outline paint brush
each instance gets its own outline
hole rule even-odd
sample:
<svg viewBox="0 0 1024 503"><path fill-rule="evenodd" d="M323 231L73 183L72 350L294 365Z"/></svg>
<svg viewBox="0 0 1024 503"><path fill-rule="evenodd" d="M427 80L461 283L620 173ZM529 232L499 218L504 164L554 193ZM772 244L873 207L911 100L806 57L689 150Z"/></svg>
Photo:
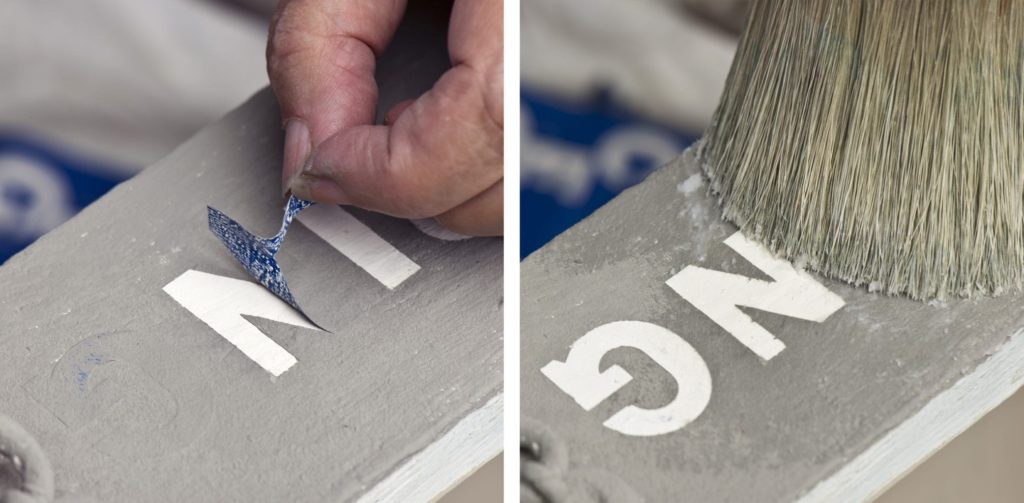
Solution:
<svg viewBox="0 0 1024 503"><path fill-rule="evenodd" d="M767 0L754 2L717 110L697 152L726 218L776 253L819 273L887 293L928 300L1020 289L1024 265L1024 4L1015 0L932 0L888 1Z"/></svg>

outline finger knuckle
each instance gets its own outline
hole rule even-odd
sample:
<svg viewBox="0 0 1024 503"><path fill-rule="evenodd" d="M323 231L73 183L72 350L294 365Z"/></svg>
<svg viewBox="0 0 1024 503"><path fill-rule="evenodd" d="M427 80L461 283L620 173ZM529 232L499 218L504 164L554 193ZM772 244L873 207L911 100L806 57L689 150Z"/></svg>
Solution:
<svg viewBox="0 0 1024 503"><path fill-rule="evenodd" d="M419 183L409 177L395 176L387 176L385 182L389 195L406 218L426 218L436 215L440 211L430 196L429 192Z"/></svg>

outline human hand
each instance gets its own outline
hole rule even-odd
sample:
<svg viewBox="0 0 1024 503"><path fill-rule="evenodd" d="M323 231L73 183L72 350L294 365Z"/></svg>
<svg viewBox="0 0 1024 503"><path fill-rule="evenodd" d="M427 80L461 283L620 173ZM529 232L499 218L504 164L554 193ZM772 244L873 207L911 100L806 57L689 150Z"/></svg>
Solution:
<svg viewBox="0 0 1024 503"><path fill-rule="evenodd" d="M306 199L337 204L349 204L404 218L433 218L452 231L474 235L502 235L503 178L503 33L501 0L455 0L449 25L448 46L452 67L424 94L415 100L398 103L387 112L383 125L372 125L379 93L374 77L375 61L391 40L407 4L404 0L282 0L271 26L267 55L270 82L278 99L285 124L285 147L282 178L284 190Z"/></svg>

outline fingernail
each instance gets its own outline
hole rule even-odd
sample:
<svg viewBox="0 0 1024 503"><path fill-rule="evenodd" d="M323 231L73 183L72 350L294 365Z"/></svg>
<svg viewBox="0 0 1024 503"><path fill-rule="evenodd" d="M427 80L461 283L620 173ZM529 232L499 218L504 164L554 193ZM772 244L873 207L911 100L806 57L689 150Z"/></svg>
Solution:
<svg viewBox="0 0 1024 503"><path fill-rule="evenodd" d="M321 177L304 172L300 172L293 179L289 188L291 194L301 199L313 200L313 191L322 181Z"/></svg>
<svg viewBox="0 0 1024 503"><path fill-rule="evenodd" d="M350 204L350 199L343 188L338 184L337 175L316 161L317 154L314 150L298 175L293 178L290 187L292 195L304 199L318 201L322 198L336 204ZM315 192L319 197L314 197Z"/></svg>
<svg viewBox="0 0 1024 503"><path fill-rule="evenodd" d="M299 176L310 155L312 148L309 130L305 122L300 119L290 119L286 122L282 177L282 195L287 194Z"/></svg>

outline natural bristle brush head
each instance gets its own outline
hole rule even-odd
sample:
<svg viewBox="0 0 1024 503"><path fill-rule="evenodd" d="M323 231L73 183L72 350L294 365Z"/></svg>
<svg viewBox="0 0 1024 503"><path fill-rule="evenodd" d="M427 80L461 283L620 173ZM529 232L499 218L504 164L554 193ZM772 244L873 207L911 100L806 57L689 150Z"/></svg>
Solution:
<svg viewBox="0 0 1024 503"><path fill-rule="evenodd" d="M996 293L1021 286L1024 266L1024 2L1016 0L848 0L755 0L718 108L697 153L727 218L774 252L822 274L889 293L925 299Z"/></svg>

